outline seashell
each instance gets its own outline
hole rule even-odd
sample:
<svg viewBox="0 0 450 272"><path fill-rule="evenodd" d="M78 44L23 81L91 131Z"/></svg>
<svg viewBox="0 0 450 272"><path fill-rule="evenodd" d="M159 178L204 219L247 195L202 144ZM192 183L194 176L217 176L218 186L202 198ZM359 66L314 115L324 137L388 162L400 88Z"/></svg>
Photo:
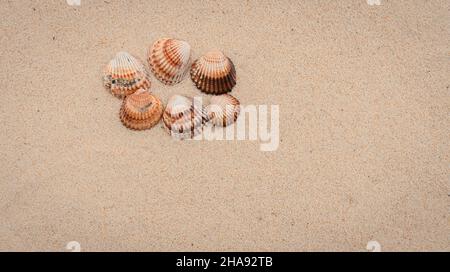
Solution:
<svg viewBox="0 0 450 272"><path fill-rule="evenodd" d="M132 94L125 97L122 104L120 111L120 118L122 122L127 128L135 130L141 130L148 129L152 127L158 123L161 118L163 111L163 107L161 101L157 97L153 95L147 90L143 89L139 89L139 90Z"/></svg>
<svg viewBox="0 0 450 272"><path fill-rule="evenodd" d="M208 94L213 94L217 95L226 93L231 91L236 84L236 73L234 65L231 60L220 51L216 50L207 53L195 61L192 65L190 72L192 80L198 89Z"/></svg>
<svg viewBox="0 0 450 272"><path fill-rule="evenodd" d="M148 72L142 62L126 52L119 52L109 63L105 69L103 80L104 86L112 92L112 94L118 97L123 97L131 94L141 88L148 89L151 85Z"/></svg>
<svg viewBox="0 0 450 272"><path fill-rule="evenodd" d="M187 139L192 138L201 133L203 125L211 119L203 106L194 103L194 99L179 95L174 95L169 100L163 115L163 121L166 131L175 138L180 139Z"/></svg>
<svg viewBox="0 0 450 272"><path fill-rule="evenodd" d="M150 48L148 52L148 61L152 71L156 78L165 84L172 85L181 82L187 72L189 67L191 46L185 41L174 39L164 38L156 41Z"/></svg>
<svg viewBox="0 0 450 272"><path fill-rule="evenodd" d="M214 96L211 98L210 103L207 108L208 113L211 118L213 124L219 126L225 127L235 122L240 114L240 103L238 99L233 96L229 94L223 94L225 95Z"/></svg>

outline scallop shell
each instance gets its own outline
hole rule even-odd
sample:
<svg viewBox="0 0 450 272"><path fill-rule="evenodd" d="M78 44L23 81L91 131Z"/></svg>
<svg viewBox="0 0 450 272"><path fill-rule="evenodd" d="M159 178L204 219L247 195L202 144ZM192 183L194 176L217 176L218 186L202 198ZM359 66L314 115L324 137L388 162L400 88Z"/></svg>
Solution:
<svg viewBox="0 0 450 272"><path fill-rule="evenodd" d="M128 128L135 130L141 130L148 129L152 127L158 123L161 118L163 111L163 107L161 101L157 97L153 95L147 90L143 89L139 89L139 90L132 94L125 97L122 104L120 111L120 118L123 124Z"/></svg>
<svg viewBox="0 0 450 272"><path fill-rule="evenodd" d="M164 38L156 41L150 48L148 54L148 61L152 71L156 78L165 84L172 85L181 82L187 72L189 67L191 46L185 41L174 39Z"/></svg>
<svg viewBox="0 0 450 272"><path fill-rule="evenodd" d="M112 92L112 94L118 97L123 97L131 94L141 88L148 89L151 85L148 72L142 62L126 52L119 52L109 63L105 69L103 78L104 86Z"/></svg>
<svg viewBox="0 0 450 272"><path fill-rule="evenodd" d="M179 95L174 95L169 100L163 115L163 121L166 131L175 138L180 139L185 139L192 138L201 133L204 122L205 123L210 119L204 107L194 104L194 99Z"/></svg>
<svg viewBox="0 0 450 272"><path fill-rule="evenodd" d="M216 50L207 53L195 61L192 65L190 72L192 80L198 89L208 94L213 94L217 95L226 93L231 91L236 84L236 73L234 65L231 60L220 51Z"/></svg>
<svg viewBox="0 0 450 272"><path fill-rule="evenodd" d="M213 125L221 126L225 127L235 122L240 114L240 103L238 99L233 96L229 94L223 94L225 95L214 96L211 98L210 103L207 108L208 113L211 117Z"/></svg>

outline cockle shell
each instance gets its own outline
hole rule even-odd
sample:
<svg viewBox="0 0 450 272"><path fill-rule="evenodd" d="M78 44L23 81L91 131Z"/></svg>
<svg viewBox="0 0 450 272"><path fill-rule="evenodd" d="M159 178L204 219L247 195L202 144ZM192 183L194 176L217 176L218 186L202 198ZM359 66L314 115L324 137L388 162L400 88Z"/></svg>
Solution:
<svg viewBox="0 0 450 272"><path fill-rule="evenodd" d="M189 68L191 46L185 41L166 38L157 40L149 49L148 54L148 61L152 71L156 78L165 84L171 85L181 82Z"/></svg>
<svg viewBox="0 0 450 272"><path fill-rule="evenodd" d="M175 138L180 139L185 139L192 138L201 133L204 122L205 123L210 119L204 107L194 102L194 99L179 95L174 95L169 100L163 115L163 121L166 131Z"/></svg>
<svg viewBox="0 0 450 272"><path fill-rule="evenodd" d="M230 92L236 83L236 73L234 65L231 60L220 51L216 50L207 53L195 61L192 65L190 72L192 79L197 88L206 93L218 95Z"/></svg>
<svg viewBox="0 0 450 272"><path fill-rule="evenodd" d="M139 89L139 90L132 94L125 97L122 104L120 111L120 118L123 124L128 128L136 130L141 130L148 129L152 127L158 123L161 118L163 111L163 107L161 101L157 97L153 95L147 90L143 89Z"/></svg>
<svg viewBox="0 0 450 272"><path fill-rule="evenodd" d="M149 89L151 85L148 72L142 62L126 52L119 52L109 63L105 69L103 78L104 86L112 92L112 94L118 97L123 97L131 94L141 88Z"/></svg>
<svg viewBox="0 0 450 272"><path fill-rule="evenodd" d="M225 127L235 122L240 114L240 103L238 99L233 96L229 94L224 94L217 96L213 96L210 101L210 105L208 105L207 110L208 113L211 117L214 125L221 126Z"/></svg>

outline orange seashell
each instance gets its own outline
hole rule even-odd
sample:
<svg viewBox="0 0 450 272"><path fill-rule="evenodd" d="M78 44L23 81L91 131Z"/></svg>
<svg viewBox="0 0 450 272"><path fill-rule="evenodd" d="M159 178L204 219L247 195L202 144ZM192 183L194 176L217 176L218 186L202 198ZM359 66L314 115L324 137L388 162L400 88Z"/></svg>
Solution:
<svg viewBox="0 0 450 272"><path fill-rule="evenodd" d="M174 39L165 38L157 40L149 49L148 54L148 62L155 77L165 84L172 85L181 82L189 68L191 46L185 41Z"/></svg>
<svg viewBox="0 0 450 272"><path fill-rule="evenodd" d="M231 60L220 51L215 50L207 53L195 61L192 65L190 72L192 80L198 89L208 94L213 94L217 95L226 93L231 91L236 84L236 73L234 65Z"/></svg>
<svg viewBox="0 0 450 272"><path fill-rule="evenodd" d="M209 115L212 116L212 121L214 125L221 126L225 127L235 122L240 114L240 103L238 99L233 96L229 94L225 94L223 95L215 96L211 98L210 103L207 108Z"/></svg>
<svg viewBox="0 0 450 272"><path fill-rule="evenodd" d="M105 69L103 79L104 86L111 91L112 94L121 98L131 94L141 88L149 89L151 85L148 72L142 62L126 52L119 52L109 63Z"/></svg>
<svg viewBox="0 0 450 272"><path fill-rule="evenodd" d="M147 90L143 89L139 89L139 90L132 94L125 97L122 104L120 111L120 118L122 122L127 128L135 130L141 130L148 129L152 127L158 123L161 118L163 111L163 107L161 101L157 97L153 95Z"/></svg>
<svg viewBox="0 0 450 272"><path fill-rule="evenodd" d="M174 95L169 100L162 116L165 130L176 139L187 139L192 138L201 133L204 124L210 119L204 107L195 104L194 99L178 95Z"/></svg>

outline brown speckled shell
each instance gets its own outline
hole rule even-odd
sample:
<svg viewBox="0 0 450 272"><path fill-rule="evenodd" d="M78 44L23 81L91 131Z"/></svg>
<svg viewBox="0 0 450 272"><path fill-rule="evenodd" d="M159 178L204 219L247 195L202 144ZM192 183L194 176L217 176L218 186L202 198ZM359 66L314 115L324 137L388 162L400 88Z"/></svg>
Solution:
<svg viewBox="0 0 450 272"><path fill-rule="evenodd" d="M198 89L205 93L217 95L223 94L231 91L236 84L236 73L234 65L231 60L220 51L210 51L198 59L192 64L190 72L192 80Z"/></svg>
<svg viewBox="0 0 450 272"><path fill-rule="evenodd" d="M117 97L122 98L133 93L141 88L149 89L151 85L148 72L142 62L128 53L126 52L119 52L109 63L106 67L104 72L103 81L105 88L111 91L111 93Z"/></svg>
<svg viewBox="0 0 450 272"><path fill-rule="evenodd" d="M164 38L158 40L149 48L148 55L148 62L155 77L163 83L169 85L173 85L182 81L189 69L190 55L191 47L187 42L175 39Z"/></svg>
<svg viewBox="0 0 450 272"><path fill-rule="evenodd" d="M141 89L126 97L123 101L120 111L120 118L125 127L135 130L143 130L148 129L152 127L158 123L161 118L163 111L163 107L161 101L155 96L151 94L148 90Z"/></svg>
<svg viewBox="0 0 450 272"><path fill-rule="evenodd" d="M229 94L223 94L225 95L214 96L211 98L210 103L207 108L207 112L211 117L214 125L221 126L225 127L235 122L240 114L240 103L238 99L233 96Z"/></svg>

